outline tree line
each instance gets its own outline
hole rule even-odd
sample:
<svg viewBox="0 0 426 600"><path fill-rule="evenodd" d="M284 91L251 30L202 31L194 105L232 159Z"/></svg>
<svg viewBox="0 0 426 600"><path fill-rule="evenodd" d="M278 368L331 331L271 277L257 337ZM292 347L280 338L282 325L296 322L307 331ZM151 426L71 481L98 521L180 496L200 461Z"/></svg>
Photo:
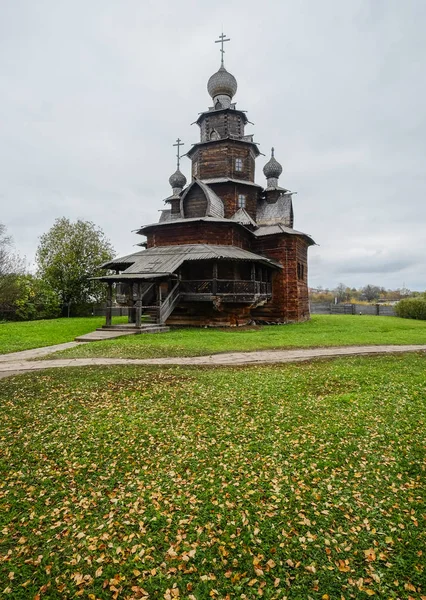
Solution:
<svg viewBox="0 0 426 600"><path fill-rule="evenodd" d="M68 316L83 316L91 314L93 305L102 302L105 296L105 286L90 279L105 274L100 265L110 260L114 255L114 248L101 229L89 221L78 220L73 222L66 218L58 218L47 232L41 236L36 254L36 274L29 273L24 259L17 254L14 248L13 241L4 224L0 223L0 319L13 320L27 320Z"/></svg>
<svg viewBox="0 0 426 600"><path fill-rule="evenodd" d="M336 302L341 303L357 303L398 302L403 299L422 296L425 294L421 292L412 291L404 287L395 289L387 289L381 286L370 284L357 288L348 286L342 283L331 289L319 287L317 288L310 288L309 293L311 302L315 302L332 303Z"/></svg>

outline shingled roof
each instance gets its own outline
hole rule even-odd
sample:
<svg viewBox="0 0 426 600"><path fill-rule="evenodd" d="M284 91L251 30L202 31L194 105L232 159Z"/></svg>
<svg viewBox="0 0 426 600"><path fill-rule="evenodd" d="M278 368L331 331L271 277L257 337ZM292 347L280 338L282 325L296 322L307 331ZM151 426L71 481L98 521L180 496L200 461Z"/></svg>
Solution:
<svg viewBox="0 0 426 600"><path fill-rule="evenodd" d="M212 260L216 259L258 262L276 268L283 268L277 261L234 246L211 245L207 244L195 244L193 245L186 245L155 247L122 257L117 258L102 265L102 268L123 270L125 275L145 275L157 277L174 273L184 261ZM116 276L105 276L111 278Z"/></svg>

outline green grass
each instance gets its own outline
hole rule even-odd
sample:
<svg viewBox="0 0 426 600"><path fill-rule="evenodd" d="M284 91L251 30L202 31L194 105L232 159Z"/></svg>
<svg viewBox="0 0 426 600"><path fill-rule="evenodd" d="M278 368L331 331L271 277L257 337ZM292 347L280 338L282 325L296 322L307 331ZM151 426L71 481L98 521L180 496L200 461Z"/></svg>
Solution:
<svg viewBox="0 0 426 600"><path fill-rule="evenodd" d="M68 319L64 318L48 320L17 322L0 322L0 354L8 353L35 348L48 346L71 341L77 336L93 331L105 323L105 317L89 317L85 318L72 318ZM114 322L124 321L124 318L115 318Z"/></svg>
<svg viewBox="0 0 426 600"><path fill-rule="evenodd" d="M254 598L301 600L367 598L419 599L426 593L425 544L426 356L416 355L342 359L299 365L211 369L114 367L57 370L0 380L0 445L2 452L0 487L0 547L4 557L0 565L0 594L15 599L52 598L127 599L142 598L163 599Z"/></svg>
<svg viewBox="0 0 426 600"><path fill-rule="evenodd" d="M234 351L252 351L266 349L316 347L348 345L405 344L426 344L426 322L389 317L338 315L313 315L311 320L300 324L277 326L267 326L255 329L179 329L166 334L146 334L87 344L52 355L50 358L77 357L111 357L142 358L174 356L192 356Z"/></svg>

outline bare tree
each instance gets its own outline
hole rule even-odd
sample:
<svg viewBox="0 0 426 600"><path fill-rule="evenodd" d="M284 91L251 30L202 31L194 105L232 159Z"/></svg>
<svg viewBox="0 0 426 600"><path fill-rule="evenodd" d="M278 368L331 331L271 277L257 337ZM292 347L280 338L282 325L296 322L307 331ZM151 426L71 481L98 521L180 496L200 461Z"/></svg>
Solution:
<svg viewBox="0 0 426 600"><path fill-rule="evenodd" d="M348 289L346 285L342 283L341 283L333 290L334 296L338 298L338 302L345 302L348 298Z"/></svg>
<svg viewBox="0 0 426 600"><path fill-rule="evenodd" d="M368 302L370 302L378 299L381 293L381 288L380 287L369 284L363 288L362 292Z"/></svg>

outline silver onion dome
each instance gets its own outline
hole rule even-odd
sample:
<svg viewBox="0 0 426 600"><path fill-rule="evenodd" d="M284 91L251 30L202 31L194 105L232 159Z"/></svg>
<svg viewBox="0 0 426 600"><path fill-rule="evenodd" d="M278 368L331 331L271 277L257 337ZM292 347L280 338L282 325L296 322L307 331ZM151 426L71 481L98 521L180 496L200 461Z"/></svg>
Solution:
<svg viewBox="0 0 426 600"><path fill-rule="evenodd" d="M183 173L178 169L170 176L169 181L170 186L174 189L177 188L181 188L181 189L186 185L187 181L187 180Z"/></svg>
<svg viewBox="0 0 426 600"><path fill-rule="evenodd" d="M220 69L208 79L207 88L209 94L213 99L218 96L227 96L231 98L236 94L237 88L237 82L234 76L227 71L223 65L221 65Z"/></svg>
<svg viewBox="0 0 426 600"><path fill-rule="evenodd" d="M281 174L283 169L280 163L275 159L274 154L274 148L271 149L271 157L269 161L264 165L263 172L266 178L269 179L271 178L278 179Z"/></svg>

